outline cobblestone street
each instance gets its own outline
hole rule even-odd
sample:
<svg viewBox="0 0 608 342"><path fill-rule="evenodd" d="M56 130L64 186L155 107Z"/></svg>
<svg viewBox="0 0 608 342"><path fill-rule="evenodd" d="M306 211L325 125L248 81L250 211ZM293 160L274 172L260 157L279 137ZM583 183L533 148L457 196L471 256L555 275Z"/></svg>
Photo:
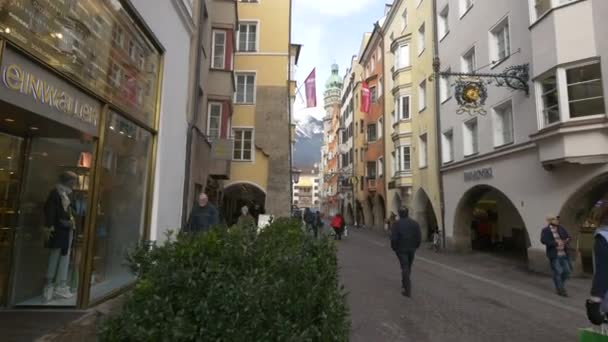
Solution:
<svg viewBox="0 0 608 342"><path fill-rule="evenodd" d="M512 341L575 341L578 329L589 325L585 318L584 301L589 289L589 281L584 279L573 279L568 285L572 297L564 299L554 294L550 277L528 272L523 264L491 255L481 254L460 255L436 254L423 247L417 254L413 271L413 296L411 300L400 295L400 278L398 261L390 249L389 241L379 233L351 229L348 238L340 242L339 251L342 279L348 292L353 324L352 328L351 341Z"/></svg>

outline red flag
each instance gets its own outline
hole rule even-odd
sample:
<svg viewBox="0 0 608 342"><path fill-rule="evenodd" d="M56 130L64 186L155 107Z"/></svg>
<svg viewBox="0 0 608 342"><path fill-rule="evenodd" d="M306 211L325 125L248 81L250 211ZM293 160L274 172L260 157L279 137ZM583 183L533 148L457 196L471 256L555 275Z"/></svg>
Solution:
<svg viewBox="0 0 608 342"><path fill-rule="evenodd" d="M368 85L367 82L363 81L362 82L361 88L362 86L361 95L361 111L365 113L369 113L371 108L371 93Z"/></svg>
<svg viewBox="0 0 608 342"><path fill-rule="evenodd" d="M306 78L305 83L305 88L307 108L314 107L318 106L317 105L316 92L316 68L313 68L313 69L309 76Z"/></svg>

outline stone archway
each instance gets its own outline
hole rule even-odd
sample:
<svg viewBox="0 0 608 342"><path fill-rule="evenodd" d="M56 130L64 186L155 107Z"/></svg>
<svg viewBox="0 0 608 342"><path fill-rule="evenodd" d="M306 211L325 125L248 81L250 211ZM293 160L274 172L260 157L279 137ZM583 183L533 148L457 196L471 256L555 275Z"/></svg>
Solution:
<svg viewBox="0 0 608 342"><path fill-rule="evenodd" d="M395 193L392 200L391 211L393 213L396 215L398 214L398 210L403 206L402 202L401 197L398 193Z"/></svg>
<svg viewBox="0 0 608 342"><path fill-rule="evenodd" d="M559 213L561 225L565 227L573 238L571 246L577 246L577 256L575 260L576 265L575 269L579 269L586 273L593 273L593 262L592 249L595 229L600 225L604 216L608 214L608 172L594 178L575 191L564 203Z"/></svg>
<svg viewBox="0 0 608 342"><path fill-rule="evenodd" d="M220 211L224 220L229 225L235 224L240 214L240 209L245 205L249 207L252 214L257 217L257 215L265 211L266 197L266 192L260 187L257 184L245 182L239 182L225 186L224 193L223 205ZM259 208L257 211L254 209Z"/></svg>
<svg viewBox="0 0 608 342"><path fill-rule="evenodd" d="M413 216L415 220L419 223L422 231L423 240L430 241L432 240L432 235L434 230L438 228L438 223L432 203L429 197L424 189L420 188L416 193L414 199L413 212L414 210Z"/></svg>
<svg viewBox="0 0 608 342"><path fill-rule="evenodd" d="M527 259L527 251L530 246L530 241L525 224L518 210L509 198L501 191L489 185L479 185L468 190L459 201L454 219L454 227L453 246L461 250L480 250L488 252L498 253L520 259Z"/></svg>
<svg viewBox="0 0 608 342"><path fill-rule="evenodd" d="M384 198L380 195L379 194L375 196L374 211L374 228L380 230L384 229L385 213L385 203Z"/></svg>

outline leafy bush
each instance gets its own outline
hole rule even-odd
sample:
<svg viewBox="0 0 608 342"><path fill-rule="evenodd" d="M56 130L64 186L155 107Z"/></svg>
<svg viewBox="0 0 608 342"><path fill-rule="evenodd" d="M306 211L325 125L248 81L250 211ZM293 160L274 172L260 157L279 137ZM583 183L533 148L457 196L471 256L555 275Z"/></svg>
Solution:
<svg viewBox="0 0 608 342"><path fill-rule="evenodd" d="M139 281L120 313L106 321L101 327L100 336L102 341L336 341L348 341L350 323L344 291L339 285L335 245L327 239L315 240L302 231L300 221L279 219L258 235L248 228L219 229L197 236L179 236L160 247L141 246L130 255L129 262L133 271L139 275Z"/></svg>

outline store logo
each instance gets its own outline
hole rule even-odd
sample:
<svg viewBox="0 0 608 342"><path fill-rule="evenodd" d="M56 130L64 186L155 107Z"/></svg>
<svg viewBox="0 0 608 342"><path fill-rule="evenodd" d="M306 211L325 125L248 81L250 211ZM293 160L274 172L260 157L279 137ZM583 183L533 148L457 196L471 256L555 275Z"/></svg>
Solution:
<svg viewBox="0 0 608 342"><path fill-rule="evenodd" d="M4 84L7 88L33 98L37 102L46 105L66 114L73 116L78 119L91 124L97 126L99 119L99 111L97 105L86 103L76 97L68 92L37 76L25 70L17 64L12 64L3 67L2 74L2 79Z"/></svg>
<svg viewBox="0 0 608 342"><path fill-rule="evenodd" d="M485 179L492 179L493 177L493 169L491 168L481 168L483 169L479 169L470 171L465 171L464 174L464 181L466 182L473 181L477 181Z"/></svg>

